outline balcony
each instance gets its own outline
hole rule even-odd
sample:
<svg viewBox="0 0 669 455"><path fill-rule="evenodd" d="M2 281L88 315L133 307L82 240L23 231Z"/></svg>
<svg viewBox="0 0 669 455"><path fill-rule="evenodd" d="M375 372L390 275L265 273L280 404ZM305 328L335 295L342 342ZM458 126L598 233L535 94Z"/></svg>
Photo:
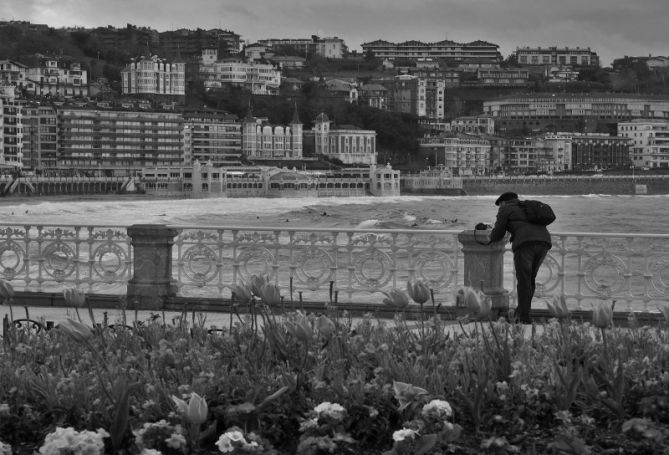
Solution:
<svg viewBox="0 0 669 455"><path fill-rule="evenodd" d="M512 256L508 244L479 245L474 231L289 228L170 226L161 225L101 226L12 225L3 222L0 226L0 277L8 281L28 299L52 298L73 285L100 299L115 302L125 294L140 305L156 308L196 301L209 302L212 311L232 298L231 290L234 284L248 282L252 275L265 275L281 287L285 301L318 304L334 303L349 309L378 309L386 292L394 288L405 289L407 281L423 280L433 289L435 303L445 311L455 308L455 294L461 286L475 286L490 296L499 308L515 306L516 298ZM569 308L576 312L588 312L597 301L615 302L615 310L625 318L631 311L648 318L658 313L657 306L669 301L669 235L645 234L553 233L553 247L539 272L533 310L545 314L546 302L556 296L564 296Z"/></svg>

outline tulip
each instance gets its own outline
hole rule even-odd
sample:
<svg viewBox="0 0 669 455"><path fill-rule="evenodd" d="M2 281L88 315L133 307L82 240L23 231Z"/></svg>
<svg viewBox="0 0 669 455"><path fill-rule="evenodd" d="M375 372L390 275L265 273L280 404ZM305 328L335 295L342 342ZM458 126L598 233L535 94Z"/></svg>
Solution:
<svg viewBox="0 0 669 455"><path fill-rule="evenodd" d="M594 326L601 329L605 329L613 325L613 307L603 302L593 308L592 317L592 321Z"/></svg>
<svg viewBox="0 0 669 455"><path fill-rule="evenodd" d="M263 286L269 283L269 277L263 276L253 275L250 279L250 288L253 294L258 297L261 297L261 293Z"/></svg>
<svg viewBox="0 0 669 455"><path fill-rule="evenodd" d="M325 338L330 338L335 330L335 325L331 319L324 315L320 315L316 321L316 325L317 329L321 336Z"/></svg>
<svg viewBox="0 0 669 455"><path fill-rule="evenodd" d="M550 313L554 316L558 318L567 318L570 313L566 303L566 299L564 295L554 296L552 302L547 302L548 309Z"/></svg>
<svg viewBox="0 0 669 455"><path fill-rule="evenodd" d="M281 299L280 290L278 286L273 284L264 284L259 291L259 296L268 306L277 305L281 304Z"/></svg>
<svg viewBox="0 0 669 455"><path fill-rule="evenodd" d="M383 292L387 297L382 300L384 304L401 308L405 308L408 304L409 300L406 294L401 291L396 289L392 289L391 291L387 292Z"/></svg>
<svg viewBox="0 0 669 455"><path fill-rule="evenodd" d="M483 319L489 319L491 315L492 311L492 300L489 296L485 296L480 299L480 304L478 312L478 316Z"/></svg>
<svg viewBox="0 0 669 455"><path fill-rule="evenodd" d="M412 285L410 281L407 282L407 291L409 295L415 302L419 304L423 304L429 300L430 296L430 290L428 286L424 282L419 280Z"/></svg>
<svg viewBox="0 0 669 455"><path fill-rule="evenodd" d="M80 322L75 321L70 319L66 319L66 320L58 324L58 327L74 340L78 342L86 342L93 336L93 332L91 328Z"/></svg>
<svg viewBox="0 0 669 455"><path fill-rule="evenodd" d="M14 296L14 290L12 284L5 280L0 280L0 297L1 299L6 301L12 299Z"/></svg>
<svg viewBox="0 0 669 455"><path fill-rule="evenodd" d="M86 294L78 289L75 288L64 289L63 294L64 298L67 303L75 307L79 307L83 306L86 300Z"/></svg>
<svg viewBox="0 0 669 455"><path fill-rule="evenodd" d="M471 287L464 287L463 294L464 306L468 308L471 312L479 313L481 306L481 297L479 293Z"/></svg>
<svg viewBox="0 0 669 455"><path fill-rule="evenodd" d="M186 417L187 421L194 425L199 425L203 423L207 420L208 408L206 400L195 392L191 393L191 394L186 413Z"/></svg>
<svg viewBox="0 0 669 455"><path fill-rule="evenodd" d="M253 296L253 292L250 288L243 284L236 284L232 286L231 290L235 300L239 303L244 304L248 303L252 300Z"/></svg>
<svg viewBox="0 0 669 455"><path fill-rule="evenodd" d="M306 343L311 339L313 335L313 331L311 327L306 319L295 321L288 321L284 324L289 333L302 342Z"/></svg>
<svg viewBox="0 0 669 455"><path fill-rule="evenodd" d="M669 304L665 304L663 305L658 307L658 308L662 314L666 322L669 323Z"/></svg>

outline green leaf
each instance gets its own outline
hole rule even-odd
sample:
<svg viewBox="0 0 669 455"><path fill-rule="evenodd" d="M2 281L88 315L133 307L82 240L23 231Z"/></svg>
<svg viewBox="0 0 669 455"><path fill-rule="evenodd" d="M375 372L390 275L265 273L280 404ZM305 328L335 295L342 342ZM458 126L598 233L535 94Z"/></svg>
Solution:
<svg viewBox="0 0 669 455"><path fill-rule="evenodd" d="M129 412L129 389L126 383L121 390L121 395L117 403L115 416L110 429L110 438L114 449L117 450L121 447L124 435L128 426Z"/></svg>
<svg viewBox="0 0 669 455"><path fill-rule="evenodd" d="M417 444L415 455L421 455L425 454L432 449L435 445L437 441L437 434L429 434L427 435L423 435L420 439Z"/></svg>

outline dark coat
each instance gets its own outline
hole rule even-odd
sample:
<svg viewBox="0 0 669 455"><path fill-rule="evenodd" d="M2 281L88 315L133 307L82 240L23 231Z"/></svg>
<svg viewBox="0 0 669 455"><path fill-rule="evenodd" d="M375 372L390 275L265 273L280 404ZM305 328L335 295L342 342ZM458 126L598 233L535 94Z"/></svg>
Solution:
<svg viewBox="0 0 669 455"><path fill-rule="evenodd" d="M550 234L545 226L528 222L523 208L520 205L520 201L514 200L508 202L499 208L495 224L491 233L490 238L492 242L498 241L503 239L507 230L511 235L512 250L516 251L521 245L545 243L549 248L552 246Z"/></svg>

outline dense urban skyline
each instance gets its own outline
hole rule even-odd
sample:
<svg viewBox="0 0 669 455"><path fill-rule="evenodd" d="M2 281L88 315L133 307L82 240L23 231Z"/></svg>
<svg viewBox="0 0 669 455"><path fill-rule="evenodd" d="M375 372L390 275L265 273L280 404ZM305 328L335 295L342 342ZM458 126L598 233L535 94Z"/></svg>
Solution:
<svg viewBox="0 0 669 455"><path fill-rule="evenodd" d="M162 31L184 28L223 28L237 33L250 42L266 38L299 38L313 35L336 36L344 39L350 50L359 50L362 43L382 39L394 42L413 40L432 42L447 39L462 43L481 39L499 45L503 56L508 56L519 46L574 46L589 47L599 54L602 66L609 66L613 59L624 56L669 55L669 42L664 31L666 19L669 15L669 3L665 0L643 0L632 3L622 0L562 0L558 2L550 0L341 0L337 2L326 0L247 0L243 2L230 0L162 0L158 1L108 0L26 0L0 4L0 20L24 20L56 27L77 26L87 27L108 26L122 27L129 23Z"/></svg>

